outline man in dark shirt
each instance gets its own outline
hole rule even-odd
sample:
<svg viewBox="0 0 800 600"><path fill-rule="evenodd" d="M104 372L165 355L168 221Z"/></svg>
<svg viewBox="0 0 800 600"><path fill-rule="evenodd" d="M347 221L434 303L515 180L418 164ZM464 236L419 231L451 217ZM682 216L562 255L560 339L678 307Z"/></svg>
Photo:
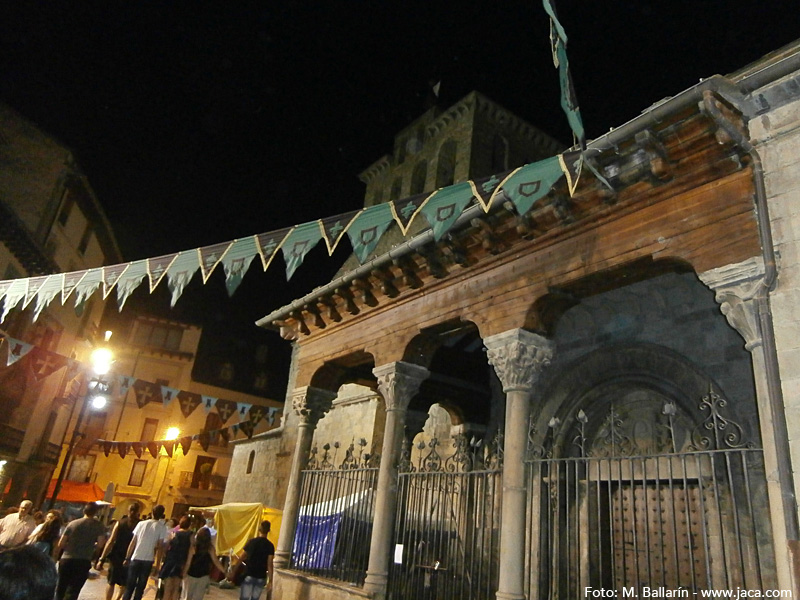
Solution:
<svg viewBox="0 0 800 600"><path fill-rule="evenodd" d="M59 541L58 546L59 551L63 551L58 567L58 581L55 596L56 600L76 600L87 578L96 546L102 547L105 542L106 528L96 517L99 506L93 502L85 505L83 518L74 520L67 525Z"/></svg>
<svg viewBox="0 0 800 600"><path fill-rule="evenodd" d="M274 545L267 538L271 526L270 522L265 520L260 524L258 537L248 541L239 556L239 561L245 561L247 566L245 578L240 587L240 600L257 600L266 585L267 591L267 598L270 598L273 579L273 562L275 550Z"/></svg>

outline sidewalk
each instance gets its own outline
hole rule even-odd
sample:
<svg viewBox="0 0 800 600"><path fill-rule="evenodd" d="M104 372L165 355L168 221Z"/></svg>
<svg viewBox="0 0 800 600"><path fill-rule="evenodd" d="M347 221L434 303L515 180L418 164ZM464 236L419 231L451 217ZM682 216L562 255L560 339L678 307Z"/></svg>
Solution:
<svg viewBox="0 0 800 600"><path fill-rule="evenodd" d="M105 600L105 593L107 585L106 575L106 571L99 573L92 568L90 575L79 596L78 600ZM209 588L204 600L238 600L239 594L238 588L232 589L221 589L212 583ZM155 580L151 578L142 600L154 600L155 596Z"/></svg>

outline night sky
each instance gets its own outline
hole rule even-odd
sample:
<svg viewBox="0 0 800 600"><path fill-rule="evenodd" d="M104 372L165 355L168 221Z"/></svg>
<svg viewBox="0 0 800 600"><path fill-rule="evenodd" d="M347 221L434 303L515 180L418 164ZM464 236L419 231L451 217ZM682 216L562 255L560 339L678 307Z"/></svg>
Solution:
<svg viewBox="0 0 800 600"><path fill-rule="evenodd" d="M571 137L559 104L557 75L549 51L548 22L540 1L271 2L203 1L71 2L22 0L0 13L0 99L72 149L110 218L127 260L155 256L275 229L361 207L364 190L356 175L391 149L394 134L424 111L432 83L441 81L441 105L446 107L474 88L567 144ZM800 36L798 2L556 0L556 6L569 38L568 55L588 137L596 137L632 118L658 100L677 93L714 73L729 73ZM256 262L232 301L227 301L221 276L203 289L197 276L173 314L205 321L234 316L247 324L328 280L350 248L330 260L320 243L288 285L281 256L264 275ZM163 284L156 302L169 311Z"/></svg>

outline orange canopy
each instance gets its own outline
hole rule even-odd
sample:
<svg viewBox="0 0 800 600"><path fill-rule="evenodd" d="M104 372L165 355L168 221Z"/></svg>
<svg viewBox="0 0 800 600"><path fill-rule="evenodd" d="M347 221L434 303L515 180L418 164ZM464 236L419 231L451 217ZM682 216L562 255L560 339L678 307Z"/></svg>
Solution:
<svg viewBox="0 0 800 600"><path fill-rule="evenodd" d="M63 480L57 499L64 502L85 503L104 500L104 491L94 483L74 482L75 481ZM49 485L46 497L51 498L55 488L56 480L52 479Z"/></svg>

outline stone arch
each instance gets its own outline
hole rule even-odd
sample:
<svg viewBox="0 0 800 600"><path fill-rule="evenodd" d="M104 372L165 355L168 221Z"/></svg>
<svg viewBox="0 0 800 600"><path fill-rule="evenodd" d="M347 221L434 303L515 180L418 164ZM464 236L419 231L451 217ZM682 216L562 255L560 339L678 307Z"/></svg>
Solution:
<svg viewBox="0 0 800 600"><path fill-rule="evenodd" d="M435 187L440 188L452 185L455 181L455 176L456 154L457 146L455 140L449 139L441 145L438 153L436 171L436 180Z"/></svg>
<svg viewBox="0 0 800 600"><path fill-rule="evenodd" d="M315 388L327 390L336 393L343 384L350 383L357 383L374 389L376 385L372 370L375 366L373 355L365 351L358 351L327 361L316 370L311 377L308 385Z"/></svg>

